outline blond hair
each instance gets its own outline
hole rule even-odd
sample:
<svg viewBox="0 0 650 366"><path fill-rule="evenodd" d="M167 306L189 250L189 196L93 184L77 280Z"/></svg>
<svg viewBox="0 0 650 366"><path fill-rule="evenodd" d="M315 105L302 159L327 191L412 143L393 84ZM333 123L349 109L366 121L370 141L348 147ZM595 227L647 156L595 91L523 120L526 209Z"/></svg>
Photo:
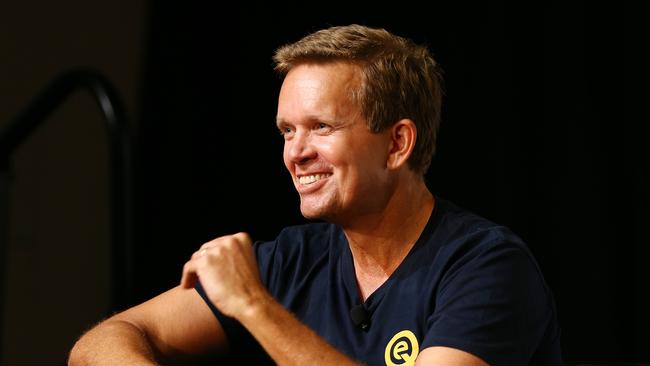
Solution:
<svg viewBox="0 0 650 366"><path fill-rule="evenodd" d="M274 53L275 70L283 77L294 67L302 63L342 61L360 65L362 79L359 90L353 91L352 96L359 105L371 131L376 133L384 131L400 120L405 118L413 120L417 128L417 140L412 154L408 162L411 169L425 175L436 149L436 139L439 127L442 101L442 79L439 67L426 47L418 45L410 40L394 35L383 29L375 29L355 24L347 26L337 26L315 32L294 43L282 46Z"/></svg>

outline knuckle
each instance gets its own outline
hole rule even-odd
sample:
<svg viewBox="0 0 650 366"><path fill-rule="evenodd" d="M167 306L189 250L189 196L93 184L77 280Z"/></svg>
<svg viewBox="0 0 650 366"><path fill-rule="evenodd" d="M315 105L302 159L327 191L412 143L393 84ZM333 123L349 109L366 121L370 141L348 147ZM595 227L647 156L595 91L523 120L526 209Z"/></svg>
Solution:
<svg viewBox="0 0 650 366"><path fill-rule="evenodd" d="M212 263L223 255L221 246L215 246L208 251L203 255L200 257L200 261L202 261L202 263Z"/></svg>
<svg viewBox="0 0 650 366"><path fill-rule="evenodd" d="M200 248L201 249L208 249L216 244L221 239L219 238L215 238L203 244Z"/></svg>
<svg viewBox="0 0 650 366"><path fill-rule="evenodd" d="M247 243L251 241L250 235L248 233L244 232L240 232L234 235L234 237L239 241L243 243Z"/></svg>
<svg viewBox="0 0 650 366"><path fill-rule="evenodd" d="M236 245L237 241L233 238L232 237L228 239L230 240L225 240L223 243L222 248L229 250L233 249Z"/></svg>

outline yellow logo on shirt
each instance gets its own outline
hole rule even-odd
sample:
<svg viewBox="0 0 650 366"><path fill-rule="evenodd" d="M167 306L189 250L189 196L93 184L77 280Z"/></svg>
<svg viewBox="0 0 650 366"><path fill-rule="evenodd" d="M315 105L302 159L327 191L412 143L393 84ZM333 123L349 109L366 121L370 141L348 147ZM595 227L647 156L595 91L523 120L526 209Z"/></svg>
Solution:
<svg viewBox="0 0 650 366"><path fill-rule="evenodd" d="M414 333L409 330L402 330L393 336L391 340L388 343L385 350L385 361L387 366L413 366L418 355L419 351L419 345Z"/></svg>

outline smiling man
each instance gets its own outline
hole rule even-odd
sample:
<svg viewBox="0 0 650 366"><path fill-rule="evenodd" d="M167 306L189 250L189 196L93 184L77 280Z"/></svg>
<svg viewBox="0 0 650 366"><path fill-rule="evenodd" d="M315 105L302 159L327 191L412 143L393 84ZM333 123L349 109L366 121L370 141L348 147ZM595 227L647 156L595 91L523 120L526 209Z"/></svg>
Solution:
<svg viewBox="0 0 650 366"><path fill-rule="evenodd" d="M72 349L70 365L84 365L180 363L201 359L212 360L228 354L239 362L273 362L284 365L561 365L559 333L552 296L529 250L515 234L433 195L425 185L424 177L434 152L440 116L441 84L439 69L427 49L383 30L354 25L325 29L279 49L275 55L276 68L284 78L278 100L277 125L284 139L283 158L300 198L300 208L304 217L326 221L284 229L274 241L253 243L246 233L221 237L203 245L185 265L180 286L106 320L83 336Z"/></svg>

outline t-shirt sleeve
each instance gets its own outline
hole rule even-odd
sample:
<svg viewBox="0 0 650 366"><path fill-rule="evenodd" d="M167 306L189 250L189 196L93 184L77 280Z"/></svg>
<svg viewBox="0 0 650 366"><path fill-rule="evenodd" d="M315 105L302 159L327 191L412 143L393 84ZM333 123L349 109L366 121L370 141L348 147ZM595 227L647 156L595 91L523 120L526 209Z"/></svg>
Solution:
<svg viewBox="0 0 650 366"><path fill-rule="evenodd" d="M435 297L435 310L427 320L427 330L422 343L422 349L432 346L444 346L459 349L474 354L493 366L504 365L526 365L554 315L549 293L539 270L531 254L521 244L508 242L502 239L495 239L472 247L463 252L449 254L448 268L443 277Z"/></svg>
<svg viewBox="0 0 650 366"><path fill-rule="evenodd" d="M218 320L223 329L228 341L230 349L229 353L232 359L247 364L266 364L270 362L270 358L259 344L246 328L233 318L227 316L220 312L209 299L200 283L196 284L195 289L203 299ZM253 248L261 275L261 279L264 285L267 286L269 273L275 250L275 242L255 242Z"/></svg>

